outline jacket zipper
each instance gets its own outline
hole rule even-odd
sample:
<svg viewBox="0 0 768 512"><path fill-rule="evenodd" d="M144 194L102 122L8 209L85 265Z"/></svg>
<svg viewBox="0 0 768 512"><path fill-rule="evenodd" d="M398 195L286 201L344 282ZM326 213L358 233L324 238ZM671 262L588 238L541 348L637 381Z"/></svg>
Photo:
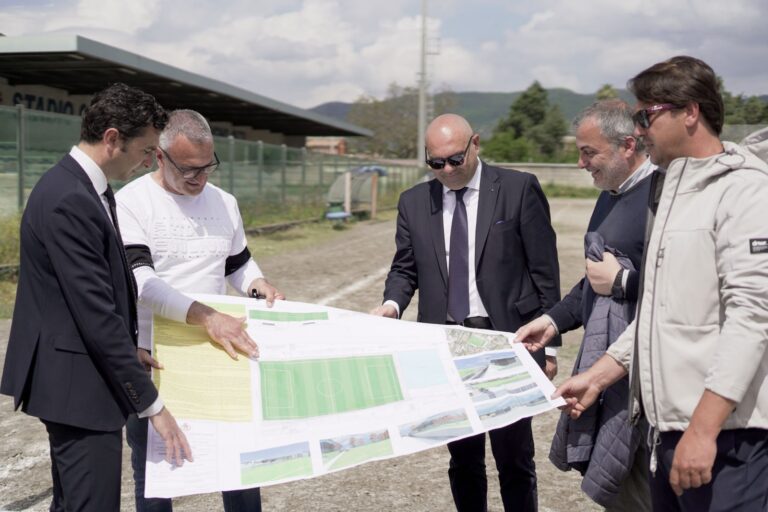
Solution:
<svg viewBox="0 0 768 512"><path fill-rule="evenodd" d="M686 158L677 181L675 185L675 189L669 206L666 210L666 214L664 220L659 236L659 248L657 251L653 282L653 296L650 313L650 319L648 337L649 342L648 345L649 357L648 366L651 382L651 400L655 422L655 426L651 426L649 432L649 437L651 441L650 466L650 471L655 475L657 467L657 459L656 448L660 444L658 427L659 421L658 408L656 398L656 390L654 373L653 368L653 330L658 291L657 286L657 282L659 270L663 261L665 249L663 245L664 235L666 228L687 164L687 158Z"/></svg>

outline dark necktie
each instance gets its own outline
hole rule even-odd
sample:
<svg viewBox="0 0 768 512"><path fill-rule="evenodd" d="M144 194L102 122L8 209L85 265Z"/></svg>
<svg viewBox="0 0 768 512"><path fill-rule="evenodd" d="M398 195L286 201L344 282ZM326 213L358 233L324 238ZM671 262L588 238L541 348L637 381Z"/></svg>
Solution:
<svg viewBox="0 0 768 512"><path fill-rule="evenodd" d="M109 184L104 193L108 203L110 215L115 228L124 270L129 286L131 317L132 328L134 331L134 336L137 331L136 322L136 309L137 285L133 273L127 263L122 237L120 232L116 208L116 203L113 190Z"/></svg>
<svg viewBox="0 0 768 512"><path fill-rule="evenodd" d="M468 283L469 279L468 266L468 226L466 207L463 200L467 187L454 191L456 198L456 204L452 219L449 250L450 257L449 262L448 297L448 314L458 323L463 322L469 313L469 288Z"/></svg>

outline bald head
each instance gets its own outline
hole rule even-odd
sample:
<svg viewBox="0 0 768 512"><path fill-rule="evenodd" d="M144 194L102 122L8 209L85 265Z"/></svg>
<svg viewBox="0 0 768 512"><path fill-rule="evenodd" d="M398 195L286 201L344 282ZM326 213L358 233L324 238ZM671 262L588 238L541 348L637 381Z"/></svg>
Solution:
<svg viewBox="0 0 768 512"><path fill-rule="evenodd" d="M455 138L462 139L465 145L468 139L473 133L472 129L467 120L460 116L455 114L443 114L434 119L428 126L425 135L425 139L428 147L433 139L436 143L437 141Z"/></svg>
<svg viewBox="0 0 768 512"><path fill-rule="evenodd" d="M436 168L431 165L436 179L449 189L457 190L467 185L474 175L478 164L479 136L475 135L466 119L455 114L443 114L432 121L427 128L425 135L425 140L427 159L435 163L444 164L441 168ZM462 163L453 166L450 161Z"/></svg>

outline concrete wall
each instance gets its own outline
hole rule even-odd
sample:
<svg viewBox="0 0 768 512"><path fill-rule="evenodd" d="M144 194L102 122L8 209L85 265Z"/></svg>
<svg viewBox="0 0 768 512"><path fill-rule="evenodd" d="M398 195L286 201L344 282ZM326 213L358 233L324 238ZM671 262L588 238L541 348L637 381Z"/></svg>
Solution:
<svg viewBox="0 0 768 512"><path fill-rule="evenodd" d="M589 188L593 186L591 176L586 170L580 169L574 164L547 164L525 163L495 163L498 167L510 168L528 172L536 175L541 184L551 183L568 186Z"/></svg>

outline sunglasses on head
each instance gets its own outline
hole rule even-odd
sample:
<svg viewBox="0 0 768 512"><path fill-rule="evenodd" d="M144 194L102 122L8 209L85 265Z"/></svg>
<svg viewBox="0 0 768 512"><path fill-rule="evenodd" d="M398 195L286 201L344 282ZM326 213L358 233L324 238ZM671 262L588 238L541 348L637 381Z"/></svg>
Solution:
<svg viewBox="0 0 768 512"><path fill-rule="evenodd" d="M672 110L684 108L684 106L682 106L670 103L664 103L662 104L657 104L647 108L639 110L633 114L632 119L635 125L638 125L644 129L648 129L652 122L652 114L665 111L666 110Z"/></svg>
<svg viewBox="0 0 768 512"><path fill-rule="evenodd" d="M466 155L472 142L473 134L470 138L464 151L448 157L446 158L431 158L427 157L425 161L429 167L436 170L443 169L447 163L454 167L460 166L464 163ZM428 152L425 147L425 152L428 156Z"/></svg>

